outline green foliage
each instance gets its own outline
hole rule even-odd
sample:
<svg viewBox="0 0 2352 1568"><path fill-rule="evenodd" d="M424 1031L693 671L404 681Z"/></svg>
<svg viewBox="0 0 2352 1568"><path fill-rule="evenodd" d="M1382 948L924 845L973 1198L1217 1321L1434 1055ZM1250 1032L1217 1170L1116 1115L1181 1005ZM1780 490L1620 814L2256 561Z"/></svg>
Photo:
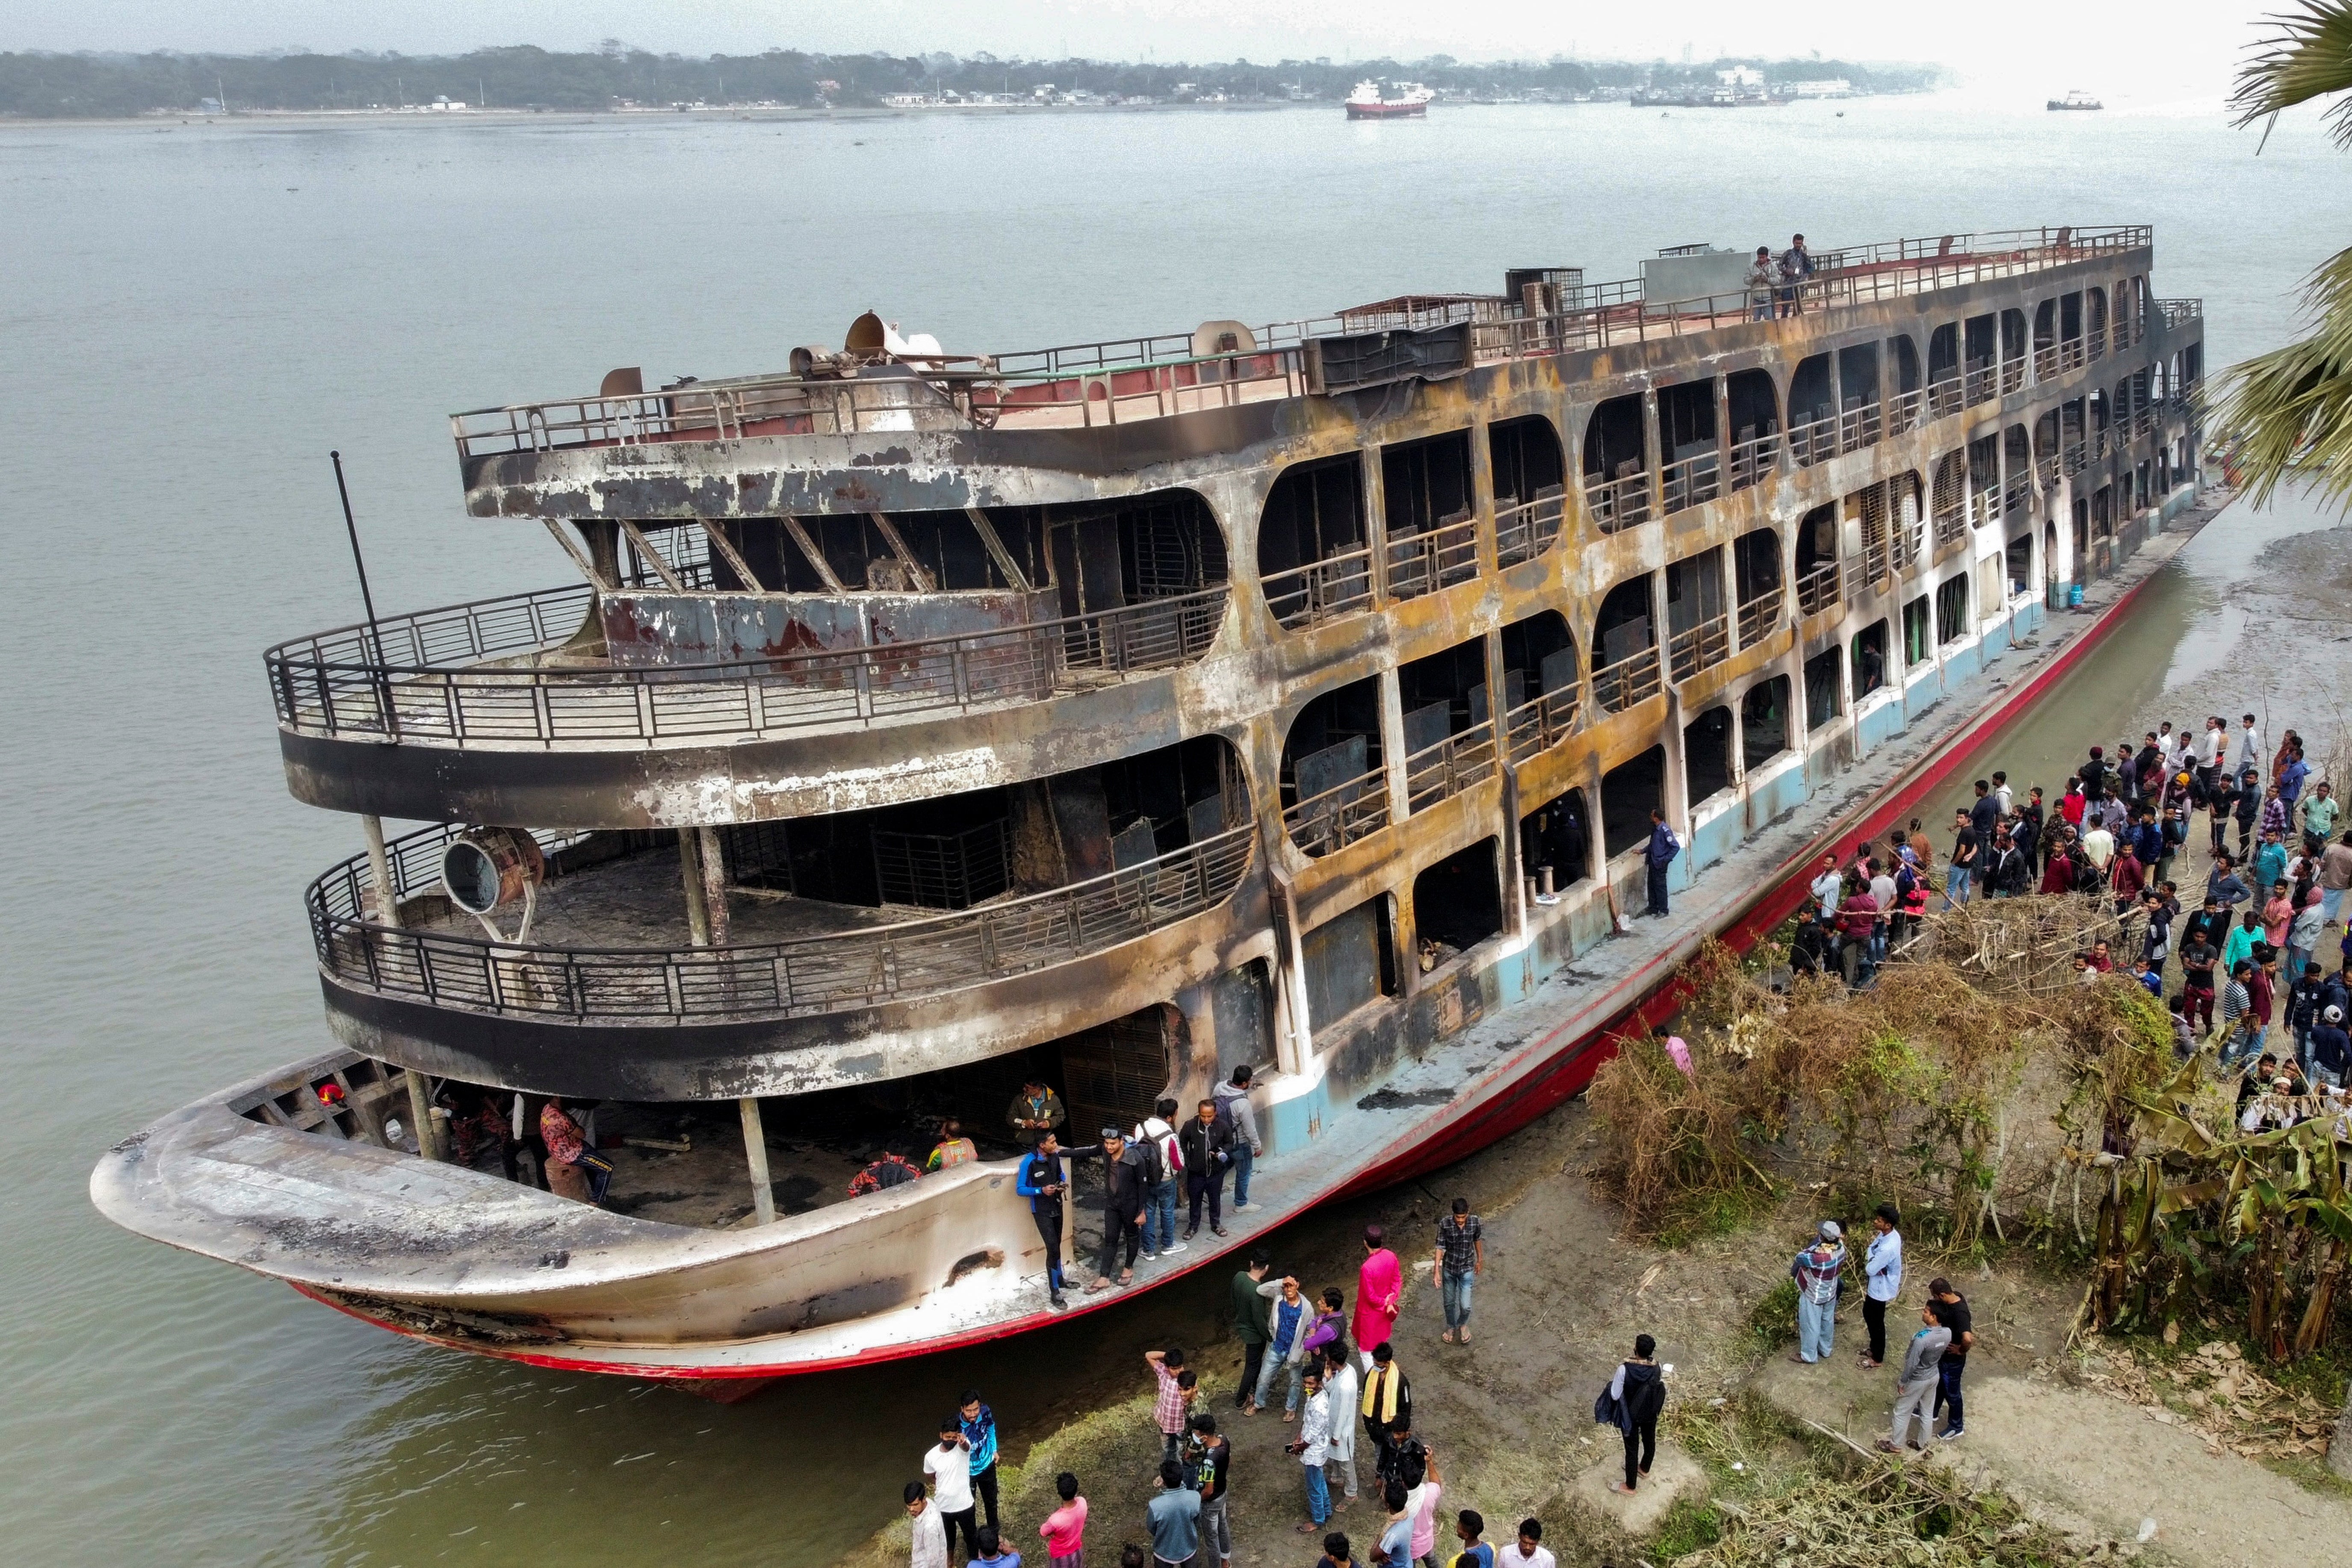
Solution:
<svg viewBox="0 0 2352 1568"><path fill-rule="evenodd" d="M1661 1561L1670 1562L1714 1544L1722 1537L1722 1517L1711 1500L1684 1495L1675 1500L1659 1521L1649 1545Z"/></svg>
<svg viewBox="0 0 2352 1568"><path fill-rule="evenodd" d="M1753 1305L1748 1317L1747 1332L1751 1345L1761 1354L1769 1355L1795 1339L1798 1294L1795 1279L1784 1276Z"/></svg>

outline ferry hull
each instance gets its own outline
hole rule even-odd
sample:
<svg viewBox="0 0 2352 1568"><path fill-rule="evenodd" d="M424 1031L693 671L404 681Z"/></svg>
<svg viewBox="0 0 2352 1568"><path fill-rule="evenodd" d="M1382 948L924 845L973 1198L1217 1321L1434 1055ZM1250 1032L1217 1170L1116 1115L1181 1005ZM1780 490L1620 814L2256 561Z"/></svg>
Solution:
<svg viewBox="0 0 2352 1568"><path fill-rule="evenodd" d="M1421 102L1383 103L1360 103L1350 102L1346 105L1348 120L1381 120L1411 117L1425 117L1427 104Z"/></svg>
<svg viewBox="0 0 2352 1568"><path fill-rule="evenodd" d="M2147 564L2130 586L1959 721L1924 736L1922 749L1863 794L1784 836L1753 868L1717 868L1749 889L1706 904L1705 884L1683 899L1706 911L1561 1013L1557 1005L1528 998L1493 1015L1491 1028L1525 1028L1458 1093L1394 1122L1378 1112L1339 1119L1304 1161L1269 1161L1258 1169L1255 1213L1236 1216L1222 1247L1200 1247L1182 1268L1163 1264L1126 1290L1091 1296L1073 1286L1066 1312L1046 1310L1034 1232L1023 1255L1015 1225L995 1239L1012 1261L955 1305L956 1276L918 1308L750 1333L724 1331L698 1339L688 1321L740 1327L772 1307L745 1312L740 1305L809 1268L814 1215L750 1232L679 1233L668 1268L646 1254L629 1263L614 1228L636 1223L469 1172L425 1165L389 1152L362 1151L389 1182L478 1181L467 1198L503 1206L483 1227L503 1232L498 1266L407 1282L314 1259L315 1228L289 1242L283 1233L318 1223L278 1212L247 1237L217 1222L164 1223L142 1166L166 1158L176 1122L201 1123L220 1103L200 1103L115 1150L92 1175L92 1198L112 1219L154 1237L284 1279L298 1290L357 1318L436 1344L548 1367L741 1389L739 1381L845 1368L977 1344L1094 1312L1199 1268L1216 1267L1318 1205L1444 1167L1492 1143L1580 1093L1618 1039L1670 1016L1681 1003L1680 966L1709 935L1744 952L1794 911L1822 848L1885 830L1913 815L1984 740L2031 707L2124 619L2154 568ZM986 1202L988 1224L1028 1217L1009 1190L1009 1170L976 1165L956 1174ZM1572 949L1545 968L1593 963L1589 949ZM864 1257L884 1257L890 1238L867 1235ZM885 1196L911 1200L939 1178ZM517 1326L508 1343L499 1340L499 1324ZM955 1246L971 1246L975 1233L961 1229Z"/></svg>

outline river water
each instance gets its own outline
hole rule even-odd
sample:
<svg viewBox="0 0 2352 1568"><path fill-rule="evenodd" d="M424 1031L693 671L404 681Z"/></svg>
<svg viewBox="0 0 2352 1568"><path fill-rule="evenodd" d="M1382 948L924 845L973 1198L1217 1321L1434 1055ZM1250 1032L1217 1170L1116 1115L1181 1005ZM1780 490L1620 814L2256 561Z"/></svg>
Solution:
<svg viewBox="0 0 2352 1568"><path fill-rule="evenodd" d="M0 1509L12 1561L312 1563L651 1558L820 1564L887 1518L926 1423L967 1380L985 1382L1013 1445L1134 1373L1137 1347L1214 1321L1218 1284L1176 1285L1109 1318L936 1362L801 1381L723 1409L676 1393L425 1352L250 1277L118 1234L87 1206L86 1171L104 1145L205 1089L320 1047L325 1037L299 900L304 881L360 846L351 821L296 806L283 791L257 653L270 640L358 618L326 450L346 455L379 605L395 611L569 581L572 570L536 527L462 517L444 415L454 409L582 391L622 363L660 379L771 370L871 306L958 349L1005 349L1313 312L1410 289L1494 289L1505 266L1575 265L1613 279L1664 245L1836 242L2045 223L2155 223L2160 294L2205 298L2212 366L2284 339L2295 280L2352 232L2352 165L2307 124L2284 126L2262 155L2209 104L2063 117L1951 95L1728 114L1604 107L1441 109L1421 124L1348 125L1333 107L1244 111L874 119L178 123L0 127L0 388L14 436L0 450L0 530L16 585L1 625L0 1061L13 1113L0 1242ZM2341 582L2346 558L2314 510L2226 517L2170 569L2143 613L2019 731L2009 755L2042 748L2056 778L2090 733L2144 728L2158 700L2191 720L2255 679L2280 700L2344 665L2326 631L2300 659L2231 653L2234 631L2292 606L2250 596L2258 539Z"/></svg>

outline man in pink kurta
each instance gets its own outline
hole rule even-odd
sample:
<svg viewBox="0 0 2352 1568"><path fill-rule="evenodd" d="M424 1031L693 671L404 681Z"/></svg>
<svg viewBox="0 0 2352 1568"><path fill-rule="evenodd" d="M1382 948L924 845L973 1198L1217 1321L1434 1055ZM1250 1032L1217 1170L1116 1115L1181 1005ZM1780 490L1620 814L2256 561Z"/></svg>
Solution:
<svg viewBox="0 0 2352 1568"><path fill-rule="evenodd" d="M1401 1305L1402 1269L1397 1256L1384 1247L1384 1233L1379 1225L1367 1226L1363 1239L1368 1255L1360 1268L1353 1326L1357 1351L1367 1360L1377 1346L1389 1342Z"/></svg>

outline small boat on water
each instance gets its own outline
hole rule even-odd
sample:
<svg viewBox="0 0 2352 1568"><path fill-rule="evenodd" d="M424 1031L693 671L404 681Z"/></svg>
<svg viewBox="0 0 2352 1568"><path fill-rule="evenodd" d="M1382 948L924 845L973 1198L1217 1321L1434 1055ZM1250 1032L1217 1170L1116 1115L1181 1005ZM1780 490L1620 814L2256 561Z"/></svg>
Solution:
<svg viewBox="0 0 2352 1568"><path fill-rule="evenodd" d="M2046 101L2046 109L2051 111L2091 111L2103 110L2104 106L2100 100L2079 89L2072 89L2062 99L2053 99Z"/></svg>
<svg viewBox="0 0 2352 1568"><path fill-rule="evenodd" d="M1435 97L1433 90L1419 83L1368 79L1358 83L1345 102L1349 120L1382 119L1425 116L1427 105Z"/></svg>

